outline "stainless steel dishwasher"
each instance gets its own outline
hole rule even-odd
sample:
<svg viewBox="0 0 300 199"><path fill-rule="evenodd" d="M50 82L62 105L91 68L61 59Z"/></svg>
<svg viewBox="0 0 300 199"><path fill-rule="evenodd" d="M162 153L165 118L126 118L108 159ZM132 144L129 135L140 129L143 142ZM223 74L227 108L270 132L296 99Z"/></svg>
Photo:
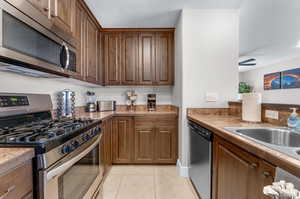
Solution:
<svg viewBox="0 0 300 199"><path fill-rule="evenodd" d="M190 138L190 172L189 170L190 177L201 198L202 199L211 199L212 188L212 145L213 133L205 128L189 120Z"/></svg>

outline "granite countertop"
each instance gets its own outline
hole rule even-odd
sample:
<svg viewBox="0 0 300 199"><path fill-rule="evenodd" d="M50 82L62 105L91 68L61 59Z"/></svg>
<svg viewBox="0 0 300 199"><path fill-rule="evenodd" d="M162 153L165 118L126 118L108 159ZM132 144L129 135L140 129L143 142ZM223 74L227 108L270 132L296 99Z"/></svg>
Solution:
<svg viewBox="0 0 300 199"><path fill-rule="evenodd" d="M32 159L34 156L34 149L32 148L0 148L0 175L2 175L11 170L17 167L27 161Z"/></svg>
<svg viewBox="0 0 300 199"><path fill-rule="evenodd" d="M233 116L227 115L214 115L195 113L188 113L188 119L193 121L203 126L212 131L217 135L232 143L257 156L271 163L276 166L288 171L296 176L300 177L300 160L292 157L288 155L251 140L229 131L224 129L226 127L278 127L268 123L250 123L241 121L240 117Z"/></svg>
<svg viewBox="0 0 300 199"><path fill-rule="evenodd" d="M158 116L173 115L177 116L179 111L171 109L170 110L166 110L150 111L140 110L132 111L122 110L106 112L97 112L91 113L81 112L77 114L78 117L85 118L97 119L104 120L108 119L114 116Z"/></svg>

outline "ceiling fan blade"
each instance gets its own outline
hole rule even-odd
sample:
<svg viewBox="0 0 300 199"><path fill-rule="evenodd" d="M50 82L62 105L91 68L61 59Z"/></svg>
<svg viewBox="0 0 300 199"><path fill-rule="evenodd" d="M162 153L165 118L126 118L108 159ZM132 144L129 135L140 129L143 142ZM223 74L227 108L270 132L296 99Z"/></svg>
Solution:
<svg viewBox="0 0 300 199"><path fill-rule="evenodd" d="M250 59L248 59L244 61L239 62L239 66L255 66L256 65L255 61L257 60L253 58Z"/></svg>

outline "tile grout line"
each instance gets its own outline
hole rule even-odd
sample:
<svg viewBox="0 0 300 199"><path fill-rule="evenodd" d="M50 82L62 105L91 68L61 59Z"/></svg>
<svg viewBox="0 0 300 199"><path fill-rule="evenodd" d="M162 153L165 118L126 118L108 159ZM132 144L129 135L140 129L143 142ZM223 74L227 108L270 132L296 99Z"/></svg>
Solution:
<svg viewBox="0 0 300 199"><path fill-rule="evenodd" d="M119 183L117 187L117 191L116 194L115 199L118 199L119 194L121 186L121 185L123 181L124 176L122 175L121 174L121 178Z"/></svg>
<svg viewBox="0 0 300 199"><path fill-rule="evenodd" d="M155 166L154 171L154 177L153 175L154 179L154 199L157 199L157 188L156 177L156 173L157 169Z"/></svg>

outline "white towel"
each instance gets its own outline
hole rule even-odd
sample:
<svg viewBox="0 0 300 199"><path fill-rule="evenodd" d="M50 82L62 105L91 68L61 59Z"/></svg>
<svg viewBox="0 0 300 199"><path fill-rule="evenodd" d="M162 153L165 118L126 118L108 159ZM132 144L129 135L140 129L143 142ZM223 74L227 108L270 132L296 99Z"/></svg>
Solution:
<svg viewBox="0 0 300 199"><path fill-rule="evenodd" d="M271 185L265 186L263 190L263 192L265 195L273 197L275 199L300 199L300 193L295 187L292 183L287 183L284 181L278 181L280 182L275 182Z"/></svg>

